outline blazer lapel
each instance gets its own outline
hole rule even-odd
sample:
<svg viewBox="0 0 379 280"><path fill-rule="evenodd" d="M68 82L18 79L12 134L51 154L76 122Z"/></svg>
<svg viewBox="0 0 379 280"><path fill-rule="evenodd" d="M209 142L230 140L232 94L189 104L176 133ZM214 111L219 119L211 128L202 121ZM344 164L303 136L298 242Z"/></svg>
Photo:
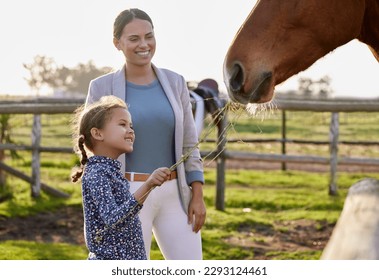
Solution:
<svg viewBox="0 0 379 280"><path fill-rule="evenodd" d="M157 76L159 81L162 86L165 93L174 111L175 115L176 116L177 116L179 112L178 111L177 101L175 95L173 91L174 90L171 86L170 82L168 79L168 78L163 71L153 65L153 68Z"/></svg>
<svg viewBox="0 0 379 280"><path fill-rule="evenodd" d="M113 76L112 87L112 94L116 96L125 101L126 99L126 95L125 97L126 91L125 71L125 64L122 68L115 72Z"/></svg>
<svg viewBox="0 0 379 280"><path fill-rule="evenodd" d="M153 68L164 91L171 105L174 112L175 118L175 153L176 161L178 161L182 155L181 147L182 146L178 144L184 140L179 136L183 134L182 129L184 128L180 125L183 123L182 117L181 119L182 114L181 109L178 104L179 104L180 100L177 100L178 96L175 95L174 92L175 89L171 86L169 79L165 73L161 70L153 65Z"/></svg>

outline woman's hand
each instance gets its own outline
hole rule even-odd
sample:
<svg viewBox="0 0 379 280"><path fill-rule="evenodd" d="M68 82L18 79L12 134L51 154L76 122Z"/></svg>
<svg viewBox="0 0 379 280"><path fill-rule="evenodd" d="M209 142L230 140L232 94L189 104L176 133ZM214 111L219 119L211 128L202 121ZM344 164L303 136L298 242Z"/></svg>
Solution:
<svg viewBox="0 0 379 280"><path fill-rule="evenodd" d="M189 204L188 213L188 223L193 225L193 231L197 233L202 227L204 225L206 216L206 208L205 203L203 197L202 183L198 182L193 182L191 186L192 186L192 198Z"/></svg>

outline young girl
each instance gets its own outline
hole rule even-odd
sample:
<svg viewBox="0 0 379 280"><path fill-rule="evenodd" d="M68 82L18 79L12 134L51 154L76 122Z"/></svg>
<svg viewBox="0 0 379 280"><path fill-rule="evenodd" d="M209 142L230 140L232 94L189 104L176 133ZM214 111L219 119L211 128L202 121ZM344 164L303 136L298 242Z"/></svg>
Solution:
<svg viewBox="0 0 379 280"><path fill-rule="evenodd" d="M141 187L132 195L129 190L129 182L125 179L124 174L121 170L121 163L116 159L122 154L132 152L135 138L130 115L125 103L119 98L112 96L106 96L89 106L79 108L76 113L74 136L76 140L76 148L81 152L81 167L71 176L74 183L82 177L82 190L84 214L85 238L89 254L88 259L119 259L147 259L143 241L141 225L138 215L147 196L154 187L162 184L170 177L170 170L166 168L159 168L155 170ZM87 150L94 155L87 157Z"/></svg>

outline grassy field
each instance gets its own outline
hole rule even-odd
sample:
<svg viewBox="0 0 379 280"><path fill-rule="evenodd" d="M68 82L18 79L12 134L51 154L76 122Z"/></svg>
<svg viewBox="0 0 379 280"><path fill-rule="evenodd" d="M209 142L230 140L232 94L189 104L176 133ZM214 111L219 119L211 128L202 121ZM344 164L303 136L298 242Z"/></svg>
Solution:
<svg viewBox="0 0 379 280"><path fill-rule="evenodd" d="M311 221L321 229L325 224L332 225L337 221L349 187L360 179L367 177L379 178L379 173L338 173L338 196L328 196L329 173L292 171L226 170L225 211L215 211L215 182L216 174L213 168L206 167L205 172L206 183L204 191L208 211L206 223L202 231L204 254L204 259L255 259L254 244L271 242L268 237L258 233L265 232L278 232L285 234L290 231L289 224L298 221ZM11 197L0 202L0 220L21 216L26 217L43 212L53 212L65 207L81 207L80 185L71 183L69 178L71 169L77 162L77 156L70 154L41 153L41 177L43 182L71 195L69 199L57 198L42 192L40 197L35 199L30 197L30 187L27 183L8 175L6 186L1 187L0 198L10 193ZM41 243L36 241L14 240L0 241L0 259L86 259L87 251L84 246L60 243ZM265 116L263 120L259 117L254 118L247 115L231 114L230 119L234 124L227 134L230 139L280 138L280 112L273 112ZM330 113L291 112L288 116L287 138L328 140L328 136ZM379 131L377 127L379 116L375 114L341 114L340 140L375 140L379 138ZM52 116L42 115L43 129L42 146L71 146L69 122L70 115L56 115ZM32 117L28 115L19 115L11 119L13 141L20 144L30 144L30 136ZM323 251L316 247L312 249L295 251L275 250L268 252L266 257L270 259L318 259ZM280 144L249 144L242 142L227 145L227 149L270 153L280 153ZM7 154L6 163L30 175L30 167L31 159L30 151L18 151L19 158L12 158ZM303 154L328 155L328 147L305 145L288 145L288 154ZM353 148L340 146L340 155L379 157L377 146L372 148L358 147ZM162 259L156 244L153 244L152 259ZM203 143L201 149L214 149L214 144ZM213 130L210 137L216 134Z"/></svg>

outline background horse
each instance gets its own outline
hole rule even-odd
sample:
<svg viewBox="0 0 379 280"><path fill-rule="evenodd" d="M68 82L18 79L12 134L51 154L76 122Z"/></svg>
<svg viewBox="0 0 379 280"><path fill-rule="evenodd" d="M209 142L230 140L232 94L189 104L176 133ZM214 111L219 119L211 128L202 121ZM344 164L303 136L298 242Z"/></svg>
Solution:
<svg viewBox="0 0 379 280"><path fill-rule="evenodd" d="M259 0L237 33L226 55L224 63L224 78L230 99L244 104L249 103L262 103L269 102L273 97L275 87L297 73L306 69L319 59L336 48L347 43L353 39L357 39L368 45L376 59L379 61L379 0Z"/></svg>

